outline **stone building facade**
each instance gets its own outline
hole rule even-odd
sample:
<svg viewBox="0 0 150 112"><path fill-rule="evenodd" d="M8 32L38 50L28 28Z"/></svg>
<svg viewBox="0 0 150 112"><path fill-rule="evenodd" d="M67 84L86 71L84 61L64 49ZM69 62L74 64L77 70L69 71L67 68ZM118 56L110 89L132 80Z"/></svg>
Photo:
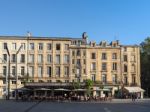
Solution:
<svg viewBox="0 0 150 112"><path fill-rule="evenodd" d="M57 37L33 37L30 35L26 37L20 36L1 36L0 39L0 96L4 95L6 91L8 83L7 78L8 74L9 66L8 62L10 58L10 92L16 89L16 72L18 77L17 86L19 88L23 87L26 79L30 82L47 83L60 82L67 83L79 81L79 82L83 82L88 79L92 80L97 84L103 85L103 88L111 88L113 94L117 90L123 86L126 87L134 86L139 87L141 86L140 79L140 50L139 46L135 45L121 45L118 41L114 41L109 44L105 41L101 41L100 43L92 42L88 42L88 38L85 32L81 38L69 38L65 37L61 38ZM10 56L7 54L9 49ZM17 66L17 71L15 70ZM18 54L16 54L18 50Z"/></svg>

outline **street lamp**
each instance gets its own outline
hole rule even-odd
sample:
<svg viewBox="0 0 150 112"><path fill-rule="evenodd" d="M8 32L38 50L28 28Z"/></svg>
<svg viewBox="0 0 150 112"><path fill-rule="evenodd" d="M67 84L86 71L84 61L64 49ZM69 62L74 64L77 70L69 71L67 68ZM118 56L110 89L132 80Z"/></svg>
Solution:
<svg viewBox="0 0 150 112"><path fill-rule="evenodd" d="M6 83L6 87L7 86L9 87L7 88L8 90L7 89L8 94L7 100L8 99L9 101L10 97L10 55L9 51L8 46L6 46L6 50L9 57L8 64L8 75L6 77L7 82L5 82L9 84L7 85Z"/></svg>
<svg viewBox="0 0 150 112"><path fill-rule="evenodd" d="M15 68L16 72L15 70L16 74L16 90L15 95L17 101L18 99L18 80L17 67L17 56L20 51L22 47L22 44L16 53L16 70Z"/></svg>

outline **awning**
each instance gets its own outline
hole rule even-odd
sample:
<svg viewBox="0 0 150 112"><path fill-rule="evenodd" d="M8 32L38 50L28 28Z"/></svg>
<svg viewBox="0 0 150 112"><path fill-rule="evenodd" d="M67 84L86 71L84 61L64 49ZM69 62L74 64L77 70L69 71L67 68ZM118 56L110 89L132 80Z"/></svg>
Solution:
<svg viewBox="0 0 150 112"><path fill-rule="evenodd" d="M142 92L146 91L145 90L139 87L124 87L129 93Z"/></svg>
<svg viewBox="0 0 150 112"><path fill-rule="evenodd" d="M75 89L72 91L87 91L87 89Z"/></svg>
<svg viewBox="0 0 150 112"><path fill-rule="evenodd" d="M62 88L57 88L59 89L53 89L56 91L70 91L70 90Z"/></svg>
<svg viewBox="0 0 150 112"><path fill-rule="evenodd" d="M38 88L33 90L38 91L48 91L52 89L44 88Z"/></svg>

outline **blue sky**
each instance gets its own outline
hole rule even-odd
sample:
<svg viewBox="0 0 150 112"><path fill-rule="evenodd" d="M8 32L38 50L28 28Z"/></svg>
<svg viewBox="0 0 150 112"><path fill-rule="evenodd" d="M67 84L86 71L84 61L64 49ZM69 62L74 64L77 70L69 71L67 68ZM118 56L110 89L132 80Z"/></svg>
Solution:
<svg viewBox="0 0 150 112"><path fill-rule="evenodd" d="M33 36L39 36L62 37L81 37L82 32L87 32L90 41L95 39L98 44L101 40L105 40L109 42L115 40L119 40L123 44L138 44L142 42L146 37L150 36L150 0L0 0L0 35L20 35L22 36L26 35L26 32L29 31L31 32Z"/></svg>

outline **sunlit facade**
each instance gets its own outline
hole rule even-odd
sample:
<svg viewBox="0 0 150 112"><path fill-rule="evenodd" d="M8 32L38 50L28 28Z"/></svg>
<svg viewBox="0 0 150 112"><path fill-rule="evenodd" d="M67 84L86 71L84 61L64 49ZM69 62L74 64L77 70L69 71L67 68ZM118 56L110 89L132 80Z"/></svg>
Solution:
<svg viewBox="0 0 150 112"><path fill-rule="evenodd" d="M88 43L88 38L85 32L81 38L70 38L64 37L60 38L54 37L32 37L31 35L26 37L16 36L0 36L0 92L0 96L4 96L6 89L6 77L8 73L9 64L8 63L9 57L7 49L8 48L10 55L10 92L16 89L16 71L18 76L17 87L19 88L24 86L24 82L28 79L28 82L37 83L47 83L60 82L64 83L77 82L83 82L88 79L94 80L95 89L97 85L102 85L103 87L111 90L112 95L114 95L116 91L122 87L127 87L134 86L141 87L140 78L140 50L139 46L135 45L121 45L118 41L114 41L109 44L105 41L98 43L90 41ZM16 54L18 50L17 59L16 61ZM21 45L21 50L18 49ZM15 70L17 66L17 71Z"/></svg>

